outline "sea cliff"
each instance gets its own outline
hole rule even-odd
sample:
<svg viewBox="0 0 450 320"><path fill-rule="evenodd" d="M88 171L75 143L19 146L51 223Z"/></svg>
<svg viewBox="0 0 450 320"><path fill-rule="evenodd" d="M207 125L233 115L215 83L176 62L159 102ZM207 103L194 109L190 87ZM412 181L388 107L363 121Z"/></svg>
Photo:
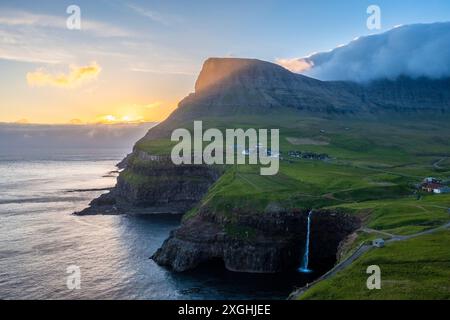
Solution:
<svg viewBox="0 0 450 320"><path fill-rule="evenodd" d="M201 211L196 216L185 219L180 227L172 232L170 236L151 258L160 265L168 266L175 271L184 271L194 268L200 264L218 260L222 261L226 269L233 271L260 273L273 273L294 270L300 265L305 247L308 210L285 212L235 212L226 216L212 214L206 211ZM324 269L332 267L336 260L339 246L344 239L359 227L359 220L347 214L321 210L313 212L311 220L310 246L310 263L313 268Z"/></svg>
<svg viewBox="0 0 450 320"><path fill-rule="evenodd" d="M103 214L183 214L199 202L212 184L217 180L221 173L221 168L212 166L200 165L174 165L168 156L153 155L136 148L132 154L128 155L125 161L120 164L125 167L118 177L116 186L109 192L92 201L89 207L75 214L80 215Z"/></svg>

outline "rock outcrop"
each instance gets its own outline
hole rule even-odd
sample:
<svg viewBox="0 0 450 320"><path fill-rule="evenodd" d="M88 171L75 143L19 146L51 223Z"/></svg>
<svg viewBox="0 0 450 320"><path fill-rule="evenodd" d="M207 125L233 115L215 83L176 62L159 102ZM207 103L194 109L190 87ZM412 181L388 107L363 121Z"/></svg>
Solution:
<svg viewBox="0 0 450 320"><path fill-rule="evenodd" d="M119 175L116 186L109 192L92 201L89 207L75 214L80 215L103 214L154 214L158 213L181 214L187 211L200 201L209 188L221 176L221 168L212 166L200 165L174 165L169 157L152 155L140 150L136 150L127 157L126 167Z"/></svg>
<svg viewBox="0 0 450 320"><path fill-rule="evenodd" d="M254 213L249 214L236 212L226 217L203 212L191 218L185 220L180 227L172 232L170 236L152 257L155 262L168 267L175 271L183 271L191 269L203 263L219 259L223 261L225 268L232 271L260 273L273 273L293 270L300 265L306 238L306 227L307 211L296 211L292 212ZM311 221L311 234L310 259L312 268L323 269L331 267L335 262L339 244L350 234L359 227L359 222L355 217L340 213L325 211L318 211L313 213Z"/></svg>

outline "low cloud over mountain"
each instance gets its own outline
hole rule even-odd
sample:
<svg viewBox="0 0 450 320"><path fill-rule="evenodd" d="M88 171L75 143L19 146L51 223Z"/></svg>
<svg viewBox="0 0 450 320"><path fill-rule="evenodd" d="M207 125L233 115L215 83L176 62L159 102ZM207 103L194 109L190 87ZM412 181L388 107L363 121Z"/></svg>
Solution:
<svg viewBox="0 0 450 320"><path fill-rule="evenodd" d="M322 80L346 80L362 82L378 79L394 79L400 76L409 76L415 78L423 76L434 79L446 77L450 77L450 22L443 23L423 24L408 25L397 27L384 33L357 38L346 45L337 47L331 51L316 53L304 58L288 59L278 59L278 63L294 72L301 73Z"/></svg>

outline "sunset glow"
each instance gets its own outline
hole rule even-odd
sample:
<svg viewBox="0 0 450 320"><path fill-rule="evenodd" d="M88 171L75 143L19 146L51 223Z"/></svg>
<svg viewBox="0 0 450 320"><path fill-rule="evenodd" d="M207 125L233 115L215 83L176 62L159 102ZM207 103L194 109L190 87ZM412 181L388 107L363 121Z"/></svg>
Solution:
<svg viewBox="0 0 450 320"><path fill-rule="evenodd" d="M179 101L194 91L195 81L205 59L212 56L223 57L231 56L255 58L278 63L297 72L312 66L291 58L305 57L315 51L327 50L361 35L371 34L365 25L366 7L359 1L311 4L301 1L283 7L271 0L272 5L262 5L253 1L236 2L232 5L226 2L217 3L212 15L208 5L204 0L190 4L189 9L177 0L170 4L163 1L151 3L130 0L108 3L81 0L76 2L81 10L81 26L80 30L67 28L66 5L54 5L53 1L21 2L3 0L0 6L0 122L61 124L112 123L153 121L163 121L177 106ZM399 21L389 16L384 16L382 32L398 25L422 21L422 10L417 9L408 19ZM445 22L448 3L434 16L428 19ZM381 0L386 12L396 9L392 2ZM329 12L340 12L330 21ZM225 28L222 21L236 21ZM270 24L265 18L273 14ZM347 18L361 15L360 20ZM317 21L327 21L326 26ZM254 12L249 18L247 12Z"/></svg>
<svg viewBox="0 0 450 320"><path fill-rule="evenodd" d="M112 122L116 121L116 117L112 115L106 115L104 118L105 122Z"/></svg>
<svg viewBox="0 0 450 320"><path fill-rule="evenodd" d="M126 115L122 116L108 115L104 115L106 116L102 116L97 119L96 123L109 124L130 123L141 123L147 121L142 116L138 116Z"/></svg>

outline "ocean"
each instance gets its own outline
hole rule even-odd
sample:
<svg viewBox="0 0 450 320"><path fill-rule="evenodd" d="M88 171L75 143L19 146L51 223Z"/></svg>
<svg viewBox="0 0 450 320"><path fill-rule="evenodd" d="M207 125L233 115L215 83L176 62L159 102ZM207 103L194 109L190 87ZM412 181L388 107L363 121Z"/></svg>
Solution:
<svg viewBox="0 0 450 320"><path fill-rule="evenodd" d="M70 149L58 147L54 149L30 149L0 153L0 299L285 299L294 287L303 285L308 279L303 275L292 273L281 275L263 275L228 272L220 265L203 266L191 272L175 273L157 265L149 258L168 236L170 231L179 225L181 216L172 215L142 216L122 215L76 216L71 214L86 207L90 201L115 184L116 177L115 166L130 150L123 148L82 148ZM69 266L78 266L80 273L80 289L68 288Z"/></svg>

